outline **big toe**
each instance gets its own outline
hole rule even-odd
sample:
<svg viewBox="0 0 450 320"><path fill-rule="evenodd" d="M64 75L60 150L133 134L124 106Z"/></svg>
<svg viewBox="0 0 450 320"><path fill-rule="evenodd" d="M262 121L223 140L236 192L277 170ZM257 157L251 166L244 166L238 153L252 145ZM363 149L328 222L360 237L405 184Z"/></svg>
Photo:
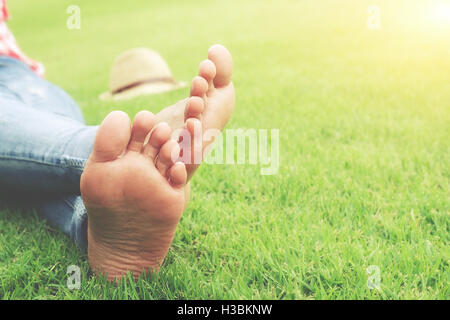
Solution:
<svg viewBox="0 0 450 320"><path fill-rule="evenodd" d="M208 59L214 63L216 68L216 74L214 80L214 86L217 88L223 87L227 85L231 82L232 73L233 69L233 64L232 57L229 51L222 45L216 44L211 47L208 52Z"/></svg>
<svg viewBox="0 0 450 320"><path fill-rule="evenodd" d="M130 140L131 132L130 123L130 119L127 114L121 111L113 111L104 119L97 132L97 135L94 143L93 150L91 155L94 161L99 162L113 161L123 154Z"/></svg>

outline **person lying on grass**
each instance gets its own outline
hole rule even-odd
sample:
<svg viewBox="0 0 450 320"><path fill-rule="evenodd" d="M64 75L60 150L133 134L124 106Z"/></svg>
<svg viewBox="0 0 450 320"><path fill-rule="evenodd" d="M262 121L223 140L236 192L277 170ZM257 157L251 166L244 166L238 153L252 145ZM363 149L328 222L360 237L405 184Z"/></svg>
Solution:
<svg viewBox="0 0 450 320"><path fill-rule="evenodd" d="M187 205L190 191L189 182L199 164L174 159L173 155L189 151L192 155L203 151L211 141L186 146L171 138L172 131L183 128L193 137L195 128L223 130L233 111L235 102L235 91L231 81L232 71L232 57L226 48L216 44L208 50L208 59L201 62L198 75L193 79L189 97L155 115L148 111L140 111L131 123L127 114L120 111L110 112L99 126L87 126L76 103L62 90L38 75L43 73L43 66L26 57L18 48L5 23L7 16L4 0L0 0L0 188L9 192L39 195L40 201L34 207L39 214L71 236L82 247L87 248L90 265L95 272L106 276L109 280L122 278L129 270L137 278L143 272L158 271L169 249L181 216Z"/></svg>

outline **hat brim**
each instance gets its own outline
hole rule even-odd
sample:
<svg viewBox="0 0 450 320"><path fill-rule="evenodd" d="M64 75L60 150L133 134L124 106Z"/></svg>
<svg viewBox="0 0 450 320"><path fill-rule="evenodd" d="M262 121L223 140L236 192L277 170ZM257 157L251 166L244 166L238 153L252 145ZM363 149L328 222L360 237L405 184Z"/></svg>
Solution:
<svg viewBox="0 0 450 320"><path fill-rule="evenodd" d="M126 100L138 97L139 96L149 95L162 93L171 91L186 87L186 82L178 82L174 84L165 82L158 82L156 83L145 83L116 94L112 94L111 92L105 92L100 95L98 99L105 101L113 101Z"/></svg>

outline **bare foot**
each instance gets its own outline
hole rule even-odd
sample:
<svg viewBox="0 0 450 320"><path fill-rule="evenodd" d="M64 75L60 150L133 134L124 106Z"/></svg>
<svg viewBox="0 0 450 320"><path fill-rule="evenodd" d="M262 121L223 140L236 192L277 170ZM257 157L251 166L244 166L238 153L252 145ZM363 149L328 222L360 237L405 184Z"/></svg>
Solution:
<svg viewBox="0 0 450 320"><path fill-rule="evenodd" d="M180 151L178 143L170 139L171 129L165 122L155 126L157 119L151 112L143 111L137 114L131 128L129 118L125 113L116 111L108 115L99 128L93 150L84 170L81 180L81 193L88 212L88 253L90 265L95 272L106 275L108 279L119 278L128 271L132 271L136 278L144 271L157 271L165 258L174 236L177 225L187 202L185 190L187 175L185 165L179 162L173 163L171 158ZM148 134L152 131L148 141L144 143Z"/></svg>
<svg viewBox="0 0 450 320"><path fill-rule="evenodd" d="M166 118L174 128L186 127L193 136L194 126L202 132L202 128L222 130L228 121L234 108L234 88L231 82L232 64L231 54L222 46L216 45L209 50L208 60L201 62L199 76L195 77L192 84L190 97L173 106L166 109L156 117L152 113L144 111L137 114L131 128L128 116L121 112L114 112L107 116L99 128L92 153L85 167L81 180L81 193L88 212L88 253L90 265L95 272L106 275L108 279L119 278L130 270L136 278L143 272L158 271L169 249L179 221L188 201L189 187L186 183L188 178L193 174L198 164L173 163L180 153L180 147L176 141L170 139L171 127L160 120ZM212 141L206 141L201 147L206 148Z"/></svg>

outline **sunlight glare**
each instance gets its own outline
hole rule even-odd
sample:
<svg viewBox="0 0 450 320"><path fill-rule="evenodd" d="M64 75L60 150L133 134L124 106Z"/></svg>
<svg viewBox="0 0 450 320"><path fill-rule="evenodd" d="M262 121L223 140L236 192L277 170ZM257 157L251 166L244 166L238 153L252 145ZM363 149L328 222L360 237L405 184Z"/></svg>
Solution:
<svg viewBox="0 0 450 320"><path fill-rule="evenodd" d="M432 8L431 15L435 23L444 24L449 24L450 26L450 3L437 3L439 4L435 4Z"/></svg>

